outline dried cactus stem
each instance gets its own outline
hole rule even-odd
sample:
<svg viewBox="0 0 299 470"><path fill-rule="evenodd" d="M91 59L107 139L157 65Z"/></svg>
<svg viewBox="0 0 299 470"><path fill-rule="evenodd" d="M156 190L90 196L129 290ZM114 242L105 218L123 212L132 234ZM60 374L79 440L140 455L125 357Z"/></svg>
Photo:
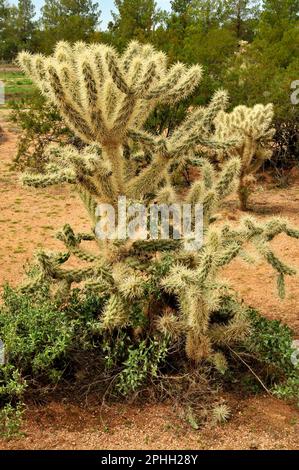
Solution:
<svg viewBox="0 0 299 470"><path fill-rule="evenodd" d="M248 203L250 194L250 190L248 186L245 184L244 183L242 178L240 178L238 189L239 206L242 212L243 211L247 211L248 209Z"/></svg>

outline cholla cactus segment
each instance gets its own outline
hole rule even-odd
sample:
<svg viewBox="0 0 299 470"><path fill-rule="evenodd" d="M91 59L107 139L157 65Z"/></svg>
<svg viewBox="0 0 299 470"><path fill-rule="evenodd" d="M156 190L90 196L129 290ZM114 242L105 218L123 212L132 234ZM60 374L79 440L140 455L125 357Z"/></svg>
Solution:
<svg viewBox="0 0 299 470"><path fill-rule="evenodd" d="M56 237L64 244L64 251L58 254L39 252L36 258L36 274L23 289L32 291L43 282L53 283L53 296L66 297L74 285L85 291L91 291L100 297L104 306L99 315L100 329L110 331L125 328L145 334L164 335L185 346L186 357L197 364L204 360L210 362L223 374L226 368L226 360L222 352L227 347L246 338L251 324L241 308L233 307L223 321L217 321L218 312L225 311L231 291L225 281L220 281L222 269L238 256L246 257L247 249L252 247L277 273L280 296L285 296L284 276L293 276L296 272L276 257L270 242L281 233L299 239L299 232L282 219L276 218L262 224L249 217L236 226L213 224L220 203L239 186L239 195L248 189L251 177L271 152L273 106L238 107L231 113L225 113L229 97L223 89L216 92L207 107L195 107L189 110L183 122L168 136L151 134L143 128L148 116L159 103L174 103L191 94L200 82L202 71L200 66L188 67L179 62L168 67L166 56L150 46L132 42L121 56L108 45L77 43L72 45L61 41L57 46L51 58L24 52L19 55L20 64L44 94L58 109L68 125L84 143L80 150L72 146L49 146L47 171L41 175L24 174L23 183L40 188L55 184L71 184L81 199L92 222L91 234L76 234L67 223ZM127 239L101 240L96 237L97 205L102 202L112 205L117 215L119 196L126 196L128 202L150 204L191 204L193 211L198 203L203 205L204 245L190 252L185 249L190 238ZM185 192L176 186L173 172L182 170L186 162L197 164L200 175ZM219 172L206 157L216 153L221 163ZM63 267L71 259L76 260L76 268ZM191 225L195 225L195 215L191 216Z"/></svg>
<svg viewBox="0 0 299 470"><path fill-rule="evenodd" d="M196 363L199 363L206 360L210 357L212 353L212 349L210 340L207 336L203 335L199 335L197 331L190 331L187 335L186 344L185 348L187 357Z"/></svg>
<svg viewBox="0 0 299 470"><path fill-rule="evenodd" d="M144 297L144 287L147 277L141 272L135 269L131 268L123 263L118 263L113 266L113 275L116 286L119 291L125 299L130 300L136 299L140 299Z"/></svg>
<svg viewBox="0 0 299 470"><path fill-rule="evenodd" d="M216 370L222 374L225 374L228 369L228 363L226 358L224 354L220 352L217 352L211 355L211 361L214 366L215 366Z"/></svg>
<svg viewBox="0 0 299 470"><path fill-rule="evenodd" d="M129 322L129 317L128 306L120 295L116 294L112 294L106 304L103 311L101 318L101 324L103 329L112 330L116 328L120 328L126 326Z"/></svg>
<svg viewBox="0 0 299 470"><path fill-rule="evenodd" d="M178 318L175 314L170 312L171 311L167 311L160 317L158 317L155 323L155 326L158 331L164 335L169 337L174 340L179 339L186 331L186 326L184 322Z"/></svg>
<svg viewBox="0 0 299 470"><path fill-rule="evenodd" d="M227 152L221 150L216 153L221 162L226 156L237 155L241 161L241 167L238 191L241 209L246 211L248 199L255 180L255 175L267 159L271 158L273 151L272 140L276 131L272 126L274 114L274 109L272 104L264 105L258 104L251 108L244 106L237 106L231 113L227 113L223 110L218 113L214 120L215 131L213 137L217 141L221 141L231 139L237 139L239 142L235 149L231 149Z"/></svg>

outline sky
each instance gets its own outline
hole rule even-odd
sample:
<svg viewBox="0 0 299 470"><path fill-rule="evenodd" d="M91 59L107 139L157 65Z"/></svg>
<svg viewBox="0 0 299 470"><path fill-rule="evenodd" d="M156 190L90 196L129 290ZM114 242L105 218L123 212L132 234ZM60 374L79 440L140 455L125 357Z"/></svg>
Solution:
<svg viewBox="0 0 299 470"><path fill-rule="evenodd" d="M114 9L114 0L97 0L100 5L100 10L102 11L101 20L101 29L105 29L108 23L111 18L111 10ZM170 5L170 0L156 0L157 6L161 8L166 10L169 9ZM33 0L33 2L36 8L37 14L40 10L40 9L43 5L44 1L42 0ZM9 3L17 4L17 0L12 0Z"/></svg>

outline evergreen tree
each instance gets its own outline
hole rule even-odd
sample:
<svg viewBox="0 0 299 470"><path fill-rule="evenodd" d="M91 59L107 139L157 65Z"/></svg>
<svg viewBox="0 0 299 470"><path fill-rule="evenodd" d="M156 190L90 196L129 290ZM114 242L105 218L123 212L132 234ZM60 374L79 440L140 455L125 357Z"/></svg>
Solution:
<svg viewBox="0 0 299 470"><path fill-rule="evenodd" d="M16 24L17 10L15 6L10 6L6 0L0 0L0 59L7 61L11 60L17 53L17 47L16 40L17 42L16 33Z"/></svg>
<svg viewBox="0 0 299 470"><path fill-rule="evenodd" d="M236 34L239 39L252 39L254 27L258 19L259 15L259 8L260 0L228 0L222 2L225 13L224 15L229 23L233 28Z"/></svg>
<svg viewBox="0 0 299 470"><path fill-rule="evenodd" d="M35 12L35 8L31 0L18 0L18 6L16 22L16 32L18 36L18 49L20 50L25 48L31 50L33 45L33 37L35 29L35 24L34 20Z"/></svg>
<svg viewBox="0 0 299 470"><path fill-rule="evenodd" d="M80 40L89 41L92 35L98 26L100 14L99 5L91 0L46 0L42 9L41 28L43 30L41 40L43 49L47 52L52 50L57 41L62 40L66 40L73 42Z"/></svg>
<svg viewBox="0 0 299 470"><path fill-rule="evenodd" d="M203 31L206 32L210 31L212 28L219 27L220 24L222 24L225 16L226 10L223 0L196 0L194 3L194 11L195 23L198 24Z"/></svg>
<svg viewBox="0 0 299 470"><path fill-rule="evenodd" d="M192 7L193 9L194 0L172 0L171 3L172 20L177 19L179 19L180 24L185 28L187 27L190 22Z"/></svg>
<svg viewBox="0 0 299 470"><path fill-rule="evenodd" d="M299 12L299 0L264 0L263 5L263 9L259 26L259 33L261 37L265 36L269 41L276 41L282 38L286 30L288 30L296 24L298 28Z"/></svg>
<svg viewBox="0 0 299 470"><path fill-rule="evenodd" d="M113 13L113 21L110 26L117 43L120 47L124 46L130 39L137 39L142 42L150 39L153 31L154 31L157 20L157 15L156 2L153 0L115 0L115 5L117 9L117 13Z"/></svg>

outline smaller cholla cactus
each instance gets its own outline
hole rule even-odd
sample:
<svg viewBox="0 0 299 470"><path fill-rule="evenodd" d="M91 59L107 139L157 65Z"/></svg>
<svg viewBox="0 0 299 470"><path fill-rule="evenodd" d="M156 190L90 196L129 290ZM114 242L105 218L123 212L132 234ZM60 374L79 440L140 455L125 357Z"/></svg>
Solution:
<svg viewBox="0 0 299 470"><path fill-rule="evenodd" d="M239 156L241 161L241 169L239 179L238 193L240 202L240 206L242 210L246 210L248 205L248 200L252 187L255 182L255 175L265 161L271 158L273 152L272 145L272 141L275 131L272 124L274 113L272 104L264 105L258 104L251 108L244 106L237 106L230 114L224 111L220 111L214 121L215 129L215 141L221 141L228 139L240 142L235 148L231 148L227 150L217 150L218 160L223 161L225 157L234 156Z"/></svg>

